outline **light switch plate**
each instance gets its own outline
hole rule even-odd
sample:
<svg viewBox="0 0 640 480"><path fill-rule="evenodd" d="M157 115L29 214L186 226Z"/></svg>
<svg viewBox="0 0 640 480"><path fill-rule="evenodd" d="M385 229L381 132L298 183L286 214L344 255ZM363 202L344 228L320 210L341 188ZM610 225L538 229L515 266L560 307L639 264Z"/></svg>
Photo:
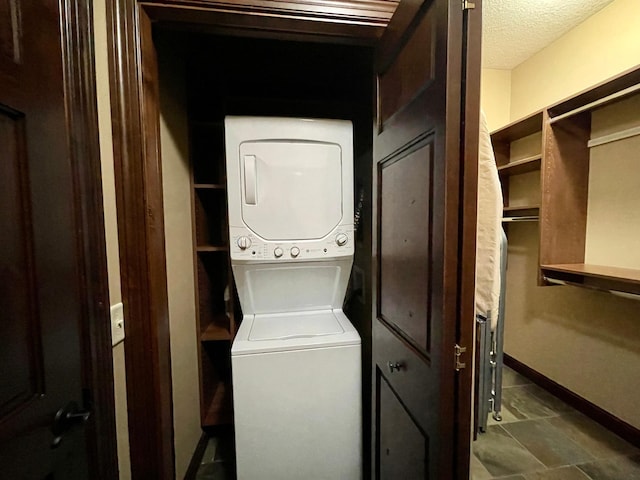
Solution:
<svg viewBox="0 0 640 480"><path fill-rule="evenodd" d="M110 310L111 320L112 342L112 347L123 341L125 337L124 322L123 304L119 303L112 306Z"/></svg>

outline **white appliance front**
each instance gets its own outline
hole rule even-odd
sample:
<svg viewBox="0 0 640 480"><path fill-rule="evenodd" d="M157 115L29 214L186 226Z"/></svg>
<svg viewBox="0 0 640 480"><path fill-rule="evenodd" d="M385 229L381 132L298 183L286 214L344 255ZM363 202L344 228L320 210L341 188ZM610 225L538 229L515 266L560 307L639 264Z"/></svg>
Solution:
<svg viewBox="0 0 640 480"><path fill-rule="evenodd" d="M276 262L324 259L353 255L353 135L351 122L341 120L285 118L275 117L231 117L225 117L225 138L231 259L238 261L261 261Z"/></svg>
<svg viewBox="0 0 640 480"><path fill-rule="evenodd" d="M237 473L238 479L293 480L307 479L322 480L360 480L362 476L362 423L360 338L342 312L325 311L300 314L252 316L245 317L233 345L232 356Z"/></svg>
<svg viewBox="0 0 640 480"><path fill-rule="evenodd" d="M321 261L266 263L234 263L232 267L239 297L244 314L258 314L307 311L329 309L340 309L344 299L352 265L352 257Z"/></svg>

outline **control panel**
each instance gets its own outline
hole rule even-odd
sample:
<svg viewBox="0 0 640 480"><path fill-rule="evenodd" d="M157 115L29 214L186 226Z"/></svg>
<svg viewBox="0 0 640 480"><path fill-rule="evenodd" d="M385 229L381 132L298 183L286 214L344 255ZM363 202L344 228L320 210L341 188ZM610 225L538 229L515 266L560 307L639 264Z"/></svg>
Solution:
<svg viewBox="0 0 640 480"><path fill-rule="evenodd" d="M336 228L331 234L320 240L290 241L268 241L264 240L246 228L230 227L230 251L232 259L237 260L285 261L305 261L353 255L354 251L353 229L350 225Z"/></svg>

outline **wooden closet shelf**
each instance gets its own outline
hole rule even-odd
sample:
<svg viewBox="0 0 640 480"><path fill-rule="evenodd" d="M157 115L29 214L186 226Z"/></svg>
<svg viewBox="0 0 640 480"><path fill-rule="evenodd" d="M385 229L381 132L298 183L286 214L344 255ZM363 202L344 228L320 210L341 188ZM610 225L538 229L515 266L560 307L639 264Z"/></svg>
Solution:
<svg viewBox="0 0 640 480"><path fill-rule="evenodd" d="M231 339L231 335L228 326L229 320L224 313L217 317L207 326L200 336L200 341L223 341Z"/></svg>
<svg viewBox="0 0 640 480"><path fill-rule="evenodd" d="M636 295L640 295L640 270L589 264L575 263L577 264L553 264L541 265L541 269L545 277L552 279L568 282L573 285L597 289L630 293Z"/></svg>
<svg viewBox="0 0 640 480"><path fill-rule="evenodd" d="M213 245L204 245L202 246L197 246L196 248L197 252L201 253L208 252L227 252L229 248L225 245L221 245L217 246Z"/></svg>
<svg viewBox="0 0 640 480"><path fill-rule="evenodd" d="M231 424L233 420L233 411L230 388L225 382L219 382L206 412L202 421L203 426L214 426L218 425Z"/></svg>
<svg viewBox="0 0 640 480"><path fill-rule="evenodd" d="M504 165L498 166L498 172L500 176L509 176L522 174L540 170L541 162L541 154L525 158L508 163Z"/></svg>
<svg viewBox="0 0 640 480"><path fill-rule="evenodd" d="M221 183L198 183L194 184L194 189L211 190L226 190L226 185Z"/></svg>
<svg viewBox="0 0 640 480"><path fill-rule="evenodd" d="M539 111L529 116L511 123L491 133L491 139L493 143L507 142L508 143L513 141L533 134L542 130L542 123L543 115L542 111Z"/></svg>

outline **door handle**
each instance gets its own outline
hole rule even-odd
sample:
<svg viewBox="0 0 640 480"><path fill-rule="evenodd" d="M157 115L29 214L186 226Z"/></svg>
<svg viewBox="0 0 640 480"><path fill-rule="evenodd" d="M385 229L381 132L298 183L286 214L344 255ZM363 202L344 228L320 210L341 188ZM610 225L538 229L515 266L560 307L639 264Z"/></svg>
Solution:
<svg viewBox="0 0 640 480"><path fill-rule="evenodd" d="M245 198L245 203L249 205L256 205L257 199L256 159L256 155L244 155L244 176Z"/></svg>
<svg viewBox="0 0 640 480"><path fill-rule="evenodd" d="M405 366L400 362L392 362L390 361L386 363L389 369L390 373L394 373L394 371L399 371Z"/></svg>
<svg viewBox="0 0 640 480"><path fill-rule="evenodd" d="M51 429L54 436L51 446L52 449L58 448L62 441L64 433L68 432L74 425L81 425L87 422L92 412L85 410L80 410L78 404L72 400L65 406L58 410L55 416Z"/></svg>

